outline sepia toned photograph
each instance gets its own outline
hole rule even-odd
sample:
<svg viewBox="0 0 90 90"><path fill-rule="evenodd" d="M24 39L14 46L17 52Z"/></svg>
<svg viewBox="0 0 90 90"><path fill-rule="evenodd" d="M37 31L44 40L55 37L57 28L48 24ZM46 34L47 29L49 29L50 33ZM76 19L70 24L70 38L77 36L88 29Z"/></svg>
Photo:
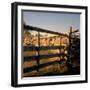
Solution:
<svg viewBox="0 0 90 90"><path fill-rule="evenodd" d="M79 75L80 73L80 13L68 13L62 12L38 11L24 11L23 9L22 14L22 32L23 30L22 37L22 73L22 77L31 77L44 76L63 75Z"/></svg>
<svg viewBox="0 0 90 90"><path fill-rule="evenodd" d="M65 5L47 4L31 3L13 2L11 8L12 6L11 12L12 10L12 35L11 39L12 43L12 55L11 60L12 58L11 65L11 85L14 87L32 86L49 85L63 84L78 83L87 83L87 7L85 6L79 6Z"/></svg>

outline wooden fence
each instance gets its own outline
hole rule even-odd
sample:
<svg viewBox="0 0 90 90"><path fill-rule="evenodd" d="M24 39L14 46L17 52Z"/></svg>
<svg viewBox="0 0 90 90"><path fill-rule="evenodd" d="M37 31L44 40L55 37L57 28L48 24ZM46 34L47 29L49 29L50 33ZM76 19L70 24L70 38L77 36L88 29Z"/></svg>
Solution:
<svg viewBox="0 0 90 90"><path fill-rule="evenodd" d="M67 64L67 61L71 60L69 56L70 56L70 52L68 52L71 46L70 47L71 39L71 31L69 35L56 32L55 32L48 30L43 29L35 27L29 26L24 25L24 28L22 29L29 31L37 31L38 33L38 46L23 46L23 53L27 52L28 54L29 52L29 55L25 54L27 55L23 54L23 65L22 63L23 74L22 72L23 77L37 76L46 75L54 75L61 74L66 71L68 70L68 68L66 64ZM40 43L40 33L43 32L53 34L55 34L59 36L60 40L60 45L56 46L55 45L53 46L54 45L50 46L41 46ZM61 43L62 37L64 38L65 37L69 39L69 43L64 43L67 45L62 45L62 41ZM47 51L48 49L49 51L52 50L52 51L49 55L48 53L46 54L40 54L40 51ZM37 54L30 56L31 51L32 52L37 53ZM60 52L56 53L58 52L54 53L53 52L52 54L53 50L57 50Z"/></svg>

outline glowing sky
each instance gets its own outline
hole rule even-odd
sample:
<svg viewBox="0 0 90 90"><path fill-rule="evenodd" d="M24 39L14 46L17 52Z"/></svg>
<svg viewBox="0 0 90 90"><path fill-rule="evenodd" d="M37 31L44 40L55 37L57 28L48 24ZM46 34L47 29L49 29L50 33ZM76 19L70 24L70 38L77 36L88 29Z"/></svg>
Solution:
<svg viewBox="0 0 90 90"><path fill-rule="evenodd" d="M80 29L80 14L76 13L67 13L57 12L59 13L53 12L41 12L37 11L39 12L35 11L23 11L23 21L28 25L37 27L53 31L60 32L68 32L70 28L71 25L73 28L74 29Z"/></svg>

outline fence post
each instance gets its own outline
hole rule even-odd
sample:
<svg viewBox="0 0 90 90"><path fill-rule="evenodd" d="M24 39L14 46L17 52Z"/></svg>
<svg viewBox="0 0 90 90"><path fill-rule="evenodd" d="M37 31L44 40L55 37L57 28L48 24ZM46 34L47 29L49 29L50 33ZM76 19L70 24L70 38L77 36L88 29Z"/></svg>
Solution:
<svg viewBox="0 0 90 90"><path fill-rule="evenodd" d="M38 51L37 62L37 71L39 71L39 59L40 55L39 57L40 54L39 54L40 42L40 32L38 30L38 48L37 53Z"/></svg>
<svg viewBox="0 0 90 90"><path fill-rule="evenodd" d="M69 54L68 59L69 63L73 62L71 60L71 45L72 33L72 27L70 27L69 38L69 45L68 56Z"/></svg>

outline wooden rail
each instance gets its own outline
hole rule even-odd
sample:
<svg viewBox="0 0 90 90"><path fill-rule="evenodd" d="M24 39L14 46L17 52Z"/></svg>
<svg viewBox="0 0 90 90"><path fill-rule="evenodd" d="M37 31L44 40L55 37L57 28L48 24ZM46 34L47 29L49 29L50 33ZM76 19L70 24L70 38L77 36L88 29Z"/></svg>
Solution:
<svg viewBox="0 0 90 90"><path fill-rule="evenodd" d="M54 57L61 56L67 56L67 54L61 53L55 53L57 54L52 54L44 55L32 56L24 56L24 61L26 61L37 60L38 58L41 59L45 59Z"/></svg>
<svg viewBox="0 0 90 90"><path fill-rule="evenodd" d="M24 24L24 29L27 30L35 31L48 33L55 34L63 36L68 37L68 35L61 33L53 31L40 28L31 26L25 25Z"/></svg>
<svg viewBox="0 0 90 90"><path fill-rule="evenodd" d="M49 50L47 49L51 50L58 49L62 49L66 47L64 46L38 46L40 47L34 46L31 46L27 47L23 47L23 50L26 51L32 51L45 50Z"/></svg>

